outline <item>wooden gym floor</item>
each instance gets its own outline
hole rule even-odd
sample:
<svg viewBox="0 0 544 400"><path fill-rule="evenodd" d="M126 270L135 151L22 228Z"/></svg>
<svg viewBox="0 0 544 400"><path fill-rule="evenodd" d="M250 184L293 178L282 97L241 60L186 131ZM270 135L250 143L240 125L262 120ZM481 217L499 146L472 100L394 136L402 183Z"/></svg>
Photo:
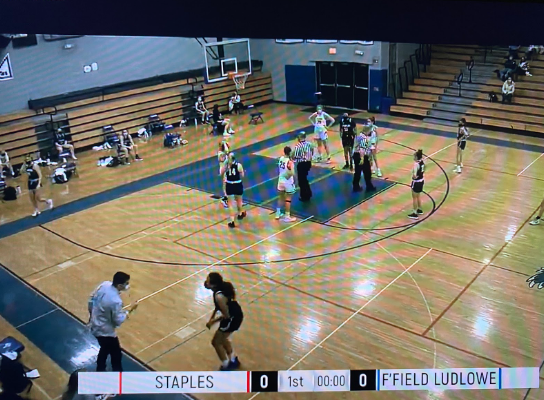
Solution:
<svg viewBox="0 0 544 400"><path fill-rule="evenodd" d="M201 285L209 271L218 271L235 284L246 318L241 329L233 338L235 348L246 370L495 367L541 367L544 356L544 293L528 288L525 280L541 267L543 226L528 226L543 196L544 140L475 129L465 152L463 174L454 174L455 147L452 129L406 119L377 115L381 136L379 159L384 178L398 184L324 224L302 219L290 225L275 221L269 208L249 203L248 216L234 231L226 227L227 212L206 192L176 183L171 178L152 179L177 167L181 171L216 154L218 138L206 135L208 127L188 128L184 134L190 145L174 150L163 149L161 137L139 145L144 162L110 169L96 167L97 153L80 154L80 176L65 185L47 186L43 191L53 197L56 207L19 229L17 224L32 211L27 196L1 206L0 264L82 321L87 320L87 297L97 284L121 270L131 274L131 288L125 303L143 299L137 312L118 332L125 351L157 370L184 371L216 370L219 365L210 343L212 334L204 325L212 308L210 293ZM297 105L271 104L260 108L265 114L265 124L249 127L247 115L233 116L236 133L232 138L234 150L308 126L307 115ZM483 399L534 400L542 398L543 390L517 391L392 392L366 393L367 399ZM415 224L405 216L411 211L410 174L413 150L419 148L432 157L427 163L424 203L425 221ZM26 356L42 370L48 369L52 379L40 379L37 398L54 399L60 395L68 376L49 355L31 346ZM197 395L203 399L359 399L356 393L285 394ZM29 332L41 332L45 325L62 336L63 327L48 315L23 323ZM330 136L335 168L340 169L344 162L335 126ZM284 145L296 143L289 138L257 152L263 157L278 157ZM73 365L91 363L97 348L78 346L79 361L70 360ZM19 333L5 320L0 318L1 331ZM111 192L123 184L128 188L121 197ZM71 204L80 204L73 211L63 212ZM310 175L318 169L331 165L315 165ZM133 185L148 177L146 185Z"/></svg>

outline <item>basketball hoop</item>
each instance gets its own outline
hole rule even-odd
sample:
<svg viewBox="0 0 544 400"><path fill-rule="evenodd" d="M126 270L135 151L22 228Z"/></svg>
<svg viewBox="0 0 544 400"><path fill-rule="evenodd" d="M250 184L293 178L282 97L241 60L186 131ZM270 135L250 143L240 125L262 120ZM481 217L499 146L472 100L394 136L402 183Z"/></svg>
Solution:
<svg viewBox="0 0 544 400"><path fill-rule="evenodd" d="M236 73L232 72L230 73L229 74L229 78L233 80L236 86L237 91L238 90L243 89L245 88L245 84L249 76L248 72L243 73L243 72Z"/></svg>

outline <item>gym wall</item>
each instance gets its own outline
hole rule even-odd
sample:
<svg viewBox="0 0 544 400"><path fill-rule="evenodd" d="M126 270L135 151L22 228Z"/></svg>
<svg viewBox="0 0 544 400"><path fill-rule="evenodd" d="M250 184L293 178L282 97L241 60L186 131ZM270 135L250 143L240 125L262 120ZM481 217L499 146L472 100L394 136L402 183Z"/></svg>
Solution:
<svg viewBox="0 0 544 400"><path fill-rule="evenodd" d="M32 47L13 49L12 44L0 52L0 61L9 52L14 75L14 79L0 82L0 115L28 108L28 100L41 98L60 94L157 76L165 74L200 68L204 68L204 53L199 43L193 38L120 37L100 36L88 36L51 42L45 41L42 35L38 35L38 45ZM84 74L83 66L98 63L98 70ZM64 49L65 44L76 45L71 49ZM207 41L217 41L210 37Z"/></svg>

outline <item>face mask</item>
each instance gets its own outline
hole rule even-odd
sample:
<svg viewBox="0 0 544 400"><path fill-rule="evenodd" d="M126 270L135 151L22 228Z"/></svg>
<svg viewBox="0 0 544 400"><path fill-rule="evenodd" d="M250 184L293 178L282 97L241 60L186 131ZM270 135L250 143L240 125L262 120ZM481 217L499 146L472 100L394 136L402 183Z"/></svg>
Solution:
<svg viewBox="0 0 544 400"><path fill-rule="evenodd" d="M130 284L126 284L123 288L122 291L128 291L130 288Z"/></svg>
<svg viewBox="0 0 544 400"><path fill-rule="evenodd" d="M207 282L206 280L204 283L204 286L206 289L210 289L210 287Z"/></svg>

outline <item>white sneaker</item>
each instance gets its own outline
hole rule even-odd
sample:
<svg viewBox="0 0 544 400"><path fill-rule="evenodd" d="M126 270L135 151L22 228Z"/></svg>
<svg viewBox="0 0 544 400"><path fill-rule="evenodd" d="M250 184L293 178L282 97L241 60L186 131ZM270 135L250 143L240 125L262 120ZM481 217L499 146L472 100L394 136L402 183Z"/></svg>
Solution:
<svg viewBox="0 0 544 400"><path fill-rule="evenodd" d="M48 205L48 209L52 209L53 207L53 201L52 199L48 199L47 201L46 199L46 204Z"/></svg>
<svg viewBox="0 0 544 400"><path fill-rule="evenodd" d="M288 223L295 222L296 220L296 218L291 216L284 216L282 220L282 222L286 222Z"/></svg>
<svg viewBox="0 0 544 400"><path fill-rule="evenodd" d="M77 160L77 157L73 156L72 158L73 160Z"/></svg>
<svg viewBox="0 0 544 400"><path fill-rule="evenodd" d="M275 219L278 220L282 217L284 216L284 214L280 212L276 212Z"/></svg>
<svg viewBox="0 0 544 400"><path fill-rule="evenodd" d="M36 210L32 215L32 217L36 217L41 214L40 211Z"/></svg>
<svg viewBox="0 0 544 400"><path fill-rule="evenodd" d="M537 218L530 222L530 225L539 225L540 223L540 218Z"/></svg>
<svg viewBox="0 0 544 400"><path fill-rule="evenodd" d="M382 177L382 174L380 169L377 169L377 177Z"/></svg>
<svg viewBox="0 0 544 400"><path fill-rule="evenodd" d="M229 129L229 133L228 131L229 134L233 134L236 132L232 129Z"/></svg>
<svg viewBox="0 0 544 400"><path fill-rule="evenodd" d="M116 397L116 395L112 394L104 394L100 395L96 395L95 398L97 400L105 400Z"/></svg>

